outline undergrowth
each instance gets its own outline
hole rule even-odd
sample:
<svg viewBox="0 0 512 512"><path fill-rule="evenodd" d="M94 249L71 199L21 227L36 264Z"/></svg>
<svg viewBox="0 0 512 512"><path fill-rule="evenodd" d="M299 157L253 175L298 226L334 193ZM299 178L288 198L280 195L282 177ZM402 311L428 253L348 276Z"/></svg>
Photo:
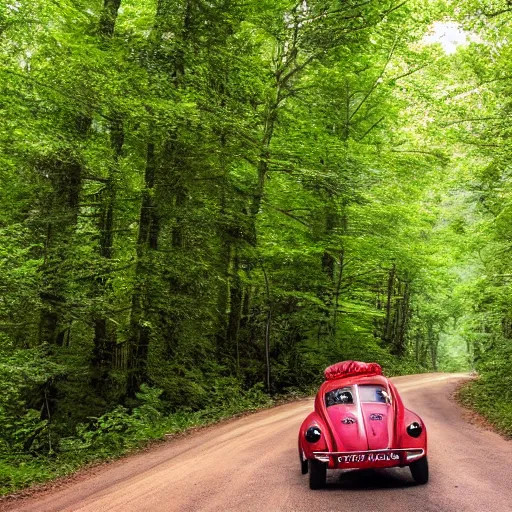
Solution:
<svg viewBox="0 0 512 512"><path fill-rule="evenodd" d="M20 453L4 453L0 458L0 494L4 495L31 485L69 474L81 467L90 463L117 457L147 445L152 440L161 439L165 436L179 433L191 428L208 425L244 412L256 410L273 405L276 401L263 392L263 386L259 385L247 391L234 390L223 401L198 411L193 411L183 408L170 414L165 414L162 409L163 405L159 398L161 391L145 385L137 396L140 405L130 411L123 406L119 406L99 417L77 426L75 435L61 439L58 445L49 453L37 456Z"/></svg>
<svg viewBox="0 0 512 512"><path fill-rule="evenodd" d="M512 394L510 385L512 377L506 378L503 374L498 377L492 374L484 374L479 378L467 384L460 389L457 396L461 403L483 415L499 432L509 438L512 438Z"/></svg>

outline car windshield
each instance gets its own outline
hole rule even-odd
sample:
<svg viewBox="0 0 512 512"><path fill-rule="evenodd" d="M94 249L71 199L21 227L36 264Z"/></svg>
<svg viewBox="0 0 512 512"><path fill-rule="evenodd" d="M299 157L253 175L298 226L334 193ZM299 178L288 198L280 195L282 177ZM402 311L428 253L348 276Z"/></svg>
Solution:
<svg viewBox="0 0 512 512"><path fill-rule="evenodd" d="M368 385L361 385L359 388L359 395L361 402L369 402L390 403L390 399L386 389L380 386Z"/></svg>
<svg viewBox="0 0 512 512"><path fill-rule="evenodd" d="M325 398L326 405L327 407L335 405L345 405L354 403L352 391L350 387L340 388L326 393Z"/></svg>

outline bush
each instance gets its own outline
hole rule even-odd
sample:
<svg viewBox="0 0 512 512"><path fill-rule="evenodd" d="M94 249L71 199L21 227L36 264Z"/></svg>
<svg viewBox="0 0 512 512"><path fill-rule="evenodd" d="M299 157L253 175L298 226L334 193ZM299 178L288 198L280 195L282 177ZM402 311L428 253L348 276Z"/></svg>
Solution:
<svg viewBox="0 0 512 512"><path fill-rule="evenodd" d="M460 400L464 405L473 409L480 413L488 419L491 424L497 428L500 432L508 437L512 438L512 401L510 396L511 388L506 386L510 376L495 374L486 374L475 381L469 383L460 390L458 396Z"/></svg>

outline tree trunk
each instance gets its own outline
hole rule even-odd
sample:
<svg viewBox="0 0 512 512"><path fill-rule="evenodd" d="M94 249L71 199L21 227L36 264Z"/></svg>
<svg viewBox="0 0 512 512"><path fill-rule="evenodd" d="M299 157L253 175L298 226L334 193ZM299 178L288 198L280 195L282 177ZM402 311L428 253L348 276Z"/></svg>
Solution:
<svg viewBox="0 0 512 512"><path fill-rule="evenodd" d="M111 115L109 128L110 134L110 145L112 152L112 163L109 170L104 192L104 197L100 208L98 229L100 234L99 251L100 258L105 264L101 265L102 273L109 268L113 253L114 231L114 211L116 196L116 177L119 171L119 160L121 156L124 143L124 127L121 119L114 111ZM103 305L100 312L95 313L94 324L94 345L92 361L92 383L99 393L105 393L109 373L114 363L114 355L116 339L115 329L109 323ZM121 0L105 0L99 24L99 33L106 41L110 41L114 32ZM102 276L96 279L96 295L99 300L104 299L109 291L108 279Z"/></svg>
<svg viewBox="0 0 512 512"><path fill-rule="evenodd" d="M230 238L222 226L219 230L219 258L218 262L219 268L219 275L221 280L217 294L217 316L216 339L216 349L218 360L221 361L222 355L227 349L228 312L230 301L231 285L232 279L230 275L230 271L232 255L232 244ZM222 215L223 207L221 203L221 219Z"/></svg>
<svg viewBox="0 0 512 512"><path fill-rule="evenodd" d="M128 340L128 365L127 396L134 396L139 389L141 384L147 380L147 360L149 344L149 337L148 314L150 307L151 295L148 289L147 277L151 271L149 251L155 249L157 245L156 230L153 224L155 220L153 196L155 181L156 162L154 141L152 140L153 130L149 132L150 140L147 145L145 176L145 187L142 193L136 254L137 262L135 273L135 282L132 299L130 322L130 334Z"/></svg>
<svg viewBox="0 0 512 512"><path fill-rule="evenodd" d="M69 259L72 248L72 240L76 229L79 210L79 200L82 184L82 177L83 171L81 162L73 155L69 155L66 160L56 159L51 162L45 163L46 171L51 181L53 191L46 214L49 221L47 227L47 235L45 247L45 259L41 270L42 278L42 287L40 292L41 308L39 327L39 344L46 343L62 345L64 336L70 322L69 317L66 294L67 278L70 272L63 267ZM76 123L80 128L79 137L85 138L92 121L82 119Z"/></svg>
<svg viewBox="0 0 512 512"><path fill-rule="evenodd" d="M104 0L104 4L102 12L100 19L99 28L99 32L101 36L108 38L112 37L114 31L119 9L121 4L121 0Z"/></svg>
<svg viewBox="0 0 512 512"><path fill-rule="evenodd" d="M400 356L404 356L406 352L406 336L408 328L409 315L409 282L403 283L402 295L402 299L400 302L400 322L398 327L398 331L396 337L396 354Z"/></svg>
<svg viewBox="0 0 512 512"><path fill-rule="evenodd" d="M392 343L393 316L392 304L394 293L394 287L396 268L395 264L393 264L389 272L388 282L387 287L387 291L386 312L385 323L383 337L383 341L388 344Z"/></svg>
<svg viewBox="0 0 512 512"><path fill-rule="evenodd" d="M233 349L238 353L239 339L239 333L242 314L243 296L243 290L241 280L239 275L240 259L236 248L233 260L233 267L231 273L230 299L226 338L226 351L221 355L227 358L228 363L233 358ZM236 352L234 355L235 360L240 357Z"/></svg>
<svg viewBox="0 0 512 512"><path fill-rule="evenodd" d="M267 309L265 329L265 355L266 377L265 379L267 392L271 394L271 374L270 351L270 340L271 332L270 334L272 315L272 306L271 301L269 280L263 262L261 265L263 272L265 283Z"/></svg>
<svg viewBox="0 0 512 512"><path fill-rule="evenodd" d="M147 379L147 361L150 340L149 317L153 292L149 289L150 285L149 275L154 272L154 268L150 268L151 252L158 248L160 227L160 221L155 200L155 189L157 166L155 151L156 124L152 122L148 139L145 175L145 187L142 194L137 250L136 283L133 292L130 325L130 334L128 342L128 369L127 392L128 396L133 396ZM180 166L181 158L177 129L173 128L167 136L165 151L169 156L164 163L175 191L174 204L182 208L187 196L181 177L183 170ZM191 1L186 1L181 30L176 52L171 62L175 88L180 89L185 73L185 55L184 48L189 37L189 30L192 22ZM168 16L172 17L169 3L159 0L153 28L149 38L153 48L151 60L148 64L149 81L154 70L156 51L161 43L162 33L169 28L165 23ZM183 247L184 242L179 217L172 234L172 248ZM179 318L170 314L167 323L171 332L176 336L178 331L177 324ZM168 282L172 293L181 289L181 285L173 278ZM172 352L172 347L168 346L168 353Z"/></svg>
<svg viewBox="0 0 512 512"><path fill-rule="evenodd" d="M119 162L124 142L124 134L123 125L121 119L117 119L110 124L110 142L113 153L113 162L110 168L105 188L105 196L101 206L98 226L100 234L99 255L106 264L101 266L109 269L113 253L114 231L114 211L116 196L116 185L115 180L119 170ZM105 392L109 373L114 364L114 356L116 341L116 330L109 322L102 305L100 312L96 313L94 321L94 345L92 362L93 378L92 383L100 393ZM102 276L96 279L96 295L100 300L105 298L111 290L108 279Z"/></svg>
<svg viewBox="0 0 512 512"><path fill-rule="evenodd" d="M334 306L333 317L333 325L332 329L333 333L333 337L336 338L337 326L338 313L340 293L342 283L343 279L343 275L345 258L345 252L342 248L340 252L339 263L339 269L337 281L336 285Z"/></svg>

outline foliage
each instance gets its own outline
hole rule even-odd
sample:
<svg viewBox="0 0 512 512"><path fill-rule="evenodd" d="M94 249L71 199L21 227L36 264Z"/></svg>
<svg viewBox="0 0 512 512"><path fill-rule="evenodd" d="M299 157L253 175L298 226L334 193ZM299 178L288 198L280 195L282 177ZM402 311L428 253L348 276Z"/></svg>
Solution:
<svg viewBox="0 0 512 512"><path fill-rule="evenodd" d="M213 400L210 405L199 411L194 412L184 408L171 414L165 413L162 409L163 404L159 397L162 391L145 385L137 395L137 404L130 413L125 407L119 406L97 418L92 418L86 423L77 425L75 435L61 439L59 447L51 456L35 457L20 453L0 458L0 482L1 494L12 492L28 485L71 473L81 466L107 458L117 457L129 451L146 446L149 441L180 433L187 429L204 426L238 414L272 405L274 401L264 392L261 385L245 391L240 389L236 382L224 380L217 385L212 395Z"/></svg>
<svg viewBox="0 0 512 512"><path fill-rule="evenodd" d="M10 489L75 467L80 463L123 453L151 439L269 403L269 395L303 392L319 381L326 366L343 359L376 360L390 375L431 370L460 370L478 365L485 384L495 363L504 370L510 360L509 230L511 218L507 139L509 37L496 12L486 14L485 2L404 2L385 0L330 2L161 0L148 2L105 0L84 5L72 1L22 0L0 7L0 219L0 448L5 487ZM449 55L423 39L434 22L457 17L468 31L479 31L483 40Z"/></svg>
<svg viewBox="0 0 512 512"><path fill-rule="evenodd" d="M508 374L508 368L502 368L500 372L488 372L486 368L482 368L482 377L466 386L460 390L458 397L462 403L484 415L489 422L500 432L509 438L512 436L512 410L510 394L510 378L503 378L503 376Z"/></svg>

